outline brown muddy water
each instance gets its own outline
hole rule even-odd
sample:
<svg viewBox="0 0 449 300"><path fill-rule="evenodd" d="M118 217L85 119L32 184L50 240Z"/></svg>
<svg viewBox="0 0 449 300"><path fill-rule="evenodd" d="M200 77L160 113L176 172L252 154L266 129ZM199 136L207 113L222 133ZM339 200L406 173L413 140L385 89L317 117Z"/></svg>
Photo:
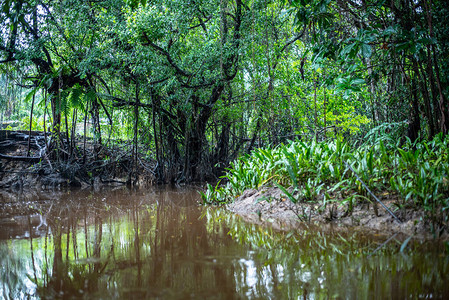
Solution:
<svg viewBox="0 0 449 300"><path fill-rule="evenodd" d="M350 230L328 230L324 232L309 227L293 232L281 232L245 223L239 218L222 209L198 205L199 195L194 189L155 188L146 191L122 189L97 192L75 191L29 195L0 196L0 298L11 299L59 298L114 299L244 299L248 298L275 299L388 299L447 298L449 294L449 244L434 240L419 241L405 237L371 235Z"/></svg>

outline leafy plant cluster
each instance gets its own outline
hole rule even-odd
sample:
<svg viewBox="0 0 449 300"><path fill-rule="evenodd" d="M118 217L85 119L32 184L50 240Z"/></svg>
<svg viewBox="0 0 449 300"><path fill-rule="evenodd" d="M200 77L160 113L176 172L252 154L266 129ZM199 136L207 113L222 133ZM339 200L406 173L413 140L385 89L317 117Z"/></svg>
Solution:
<svg viewBox="0 0 449 300"><path fill-rule="evenodd" d="M407 139L402 146L399 141L395 144L389 139L378 139L375 144L367 143L355 149L341 138L331 141L316 142L296 140L273 148L258 149L232 162L224 177L226 184L213 186L209 184L202 194L203 202L211 204L220 204L232 201L247 189L259 189L266 186L277 186L291 202L321 202L336 201L349 204L350 209L357 199L371 201L371 197L361 182L362 180L373 193L387 195L393 199L397 209L404 208L424 209L431 221L447 224L449 203L449 138L438 134L433 140L413 143Z"/></svg>

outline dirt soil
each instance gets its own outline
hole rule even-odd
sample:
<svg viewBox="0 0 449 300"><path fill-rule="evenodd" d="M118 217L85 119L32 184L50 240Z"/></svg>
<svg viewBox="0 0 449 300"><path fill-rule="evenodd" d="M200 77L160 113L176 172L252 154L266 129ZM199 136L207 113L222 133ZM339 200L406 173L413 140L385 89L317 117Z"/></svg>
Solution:
<svg viewBox="0 0 449 300"><path fill-rule="evenodd" d="M397 221L379 204L375 205L368 203L355 203L351 213L347 206L334 202L328 202L325 206L321 200L316 203L293 203L283 195L282 191L274 187L257 190L247 190L232 203L227 205L227 209L239 215L247 221L252 223L271 226L279 230L287 230L298 229L307 224L314 224L324 229L328 227L333 229L367 231L377 235L391 236L396 233L422 239L434 239L435 235L431 233L430 226L426 221L423 211L409 210L397 211L393 213L400 219L401 223ZM388 208L393 209L394 200L388 199L380 199ZM449 234L445 231L439 234L438 239L449 240Z"/></svg>

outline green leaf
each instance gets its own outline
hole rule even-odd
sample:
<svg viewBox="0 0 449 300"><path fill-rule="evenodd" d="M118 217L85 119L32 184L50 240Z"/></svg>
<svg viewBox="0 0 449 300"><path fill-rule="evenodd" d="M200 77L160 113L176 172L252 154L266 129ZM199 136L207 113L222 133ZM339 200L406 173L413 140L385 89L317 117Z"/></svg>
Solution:
<svg viewBox="0 0 449 300"><path fill-rule="evenodd" d="M344 47L340 54L342 56L345 58L351 53L356 44L357 43L352 43Z"/></svg>
<svg viewBox="0 0 449 300"><path fill-rule="evenodd" d="M10 7L10 0L5 0L4 4L2 8L3 12L7 15L9 15Z"/></svg>
<svg viewBox="0 0 449 300"><path fill-rule="evenodd" d="M270 202L270 197L266 196L262 196L260 197L255 199L254 205L255 204L265 201Z"/></svg>
<svg viewBox="0 0 449 300"><path fill-rule="evenodd" d="M363 84L365 83L365 79L360 78L356 78L356 79L351 80L351 85L358 85Z"/></svg>
<svg viewBox="0 0 449 300"><path fill-rule="evenodd" d="M372 54L372 48L369 44L363 43L361 46L361 48L362 56L366 58L370 58Z"/></svg>
<svg viewBox="0 0 449 300"><path fill-rule="evenodd" d="M405 240L402 244L400 250L401 253L403 253L407 245L413 236L411 236Z"/></svg>
<svg viewBox="0 0 449 300"><path fill-rule="evenodd" d="M39 88L39 87L40 86L36 87L29 92L26 96L25 98L25 102L27 102L27 104L36 93Z"/></svg>
<svg viewBox="0 0 449 300"><path fill-rule="evenodd" d="M297 200L292 194L288 192L286 188L285 188L281 185L275 182L275 185L289 198L291 202L296 203L297 201Z"/></svg>
<svg viewBox="0 0 449 300"><path fill-rule="evenodd" d="M392 35L397 33L397 30L393 27L391 26L387 28L383 31L383 35L388 36Z"/></svg>
<svg viewBox="0 0 449 300"><path fill-rule="evenodd" d="M71 104L71 107L75 108L84 109L83 103L82 101L83 89L78 85L76 86L70 90L67 101Z"/></svg>

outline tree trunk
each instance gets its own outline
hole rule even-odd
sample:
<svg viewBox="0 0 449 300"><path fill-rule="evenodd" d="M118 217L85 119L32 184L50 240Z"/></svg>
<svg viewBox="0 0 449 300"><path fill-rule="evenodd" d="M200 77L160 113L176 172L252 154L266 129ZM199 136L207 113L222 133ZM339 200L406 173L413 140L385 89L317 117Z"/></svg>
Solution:
<svg viewBox="0 0 449 300"><path fill-rule="evenodd" d="M186 134L185 147L186 153L184 166L184 178L188 181L201 181L207 174L198 170L203 160L203 153L204 147L207 141L206 136L206 125L212 113L212 107L218 100L224 89L224 84L220 82L217 86L213 88L212 93L207 104L203 105L197 117L194 115L191 119L192 121L190 127L186 129ZM193 99L194 105L197 100Z"/></svg>
<svg viewBox="0 0 449 300"><path fill-rule="evenodd" d="M407 135L410 139L412 143L416 141L416 140L419 136L420 126L419 105L417 92L417 88L415 88L416 84L416 80L414 79L412 80L411 89L412 95L410 103L411 108L410 111L410 117L408 130Z"/></svg>

